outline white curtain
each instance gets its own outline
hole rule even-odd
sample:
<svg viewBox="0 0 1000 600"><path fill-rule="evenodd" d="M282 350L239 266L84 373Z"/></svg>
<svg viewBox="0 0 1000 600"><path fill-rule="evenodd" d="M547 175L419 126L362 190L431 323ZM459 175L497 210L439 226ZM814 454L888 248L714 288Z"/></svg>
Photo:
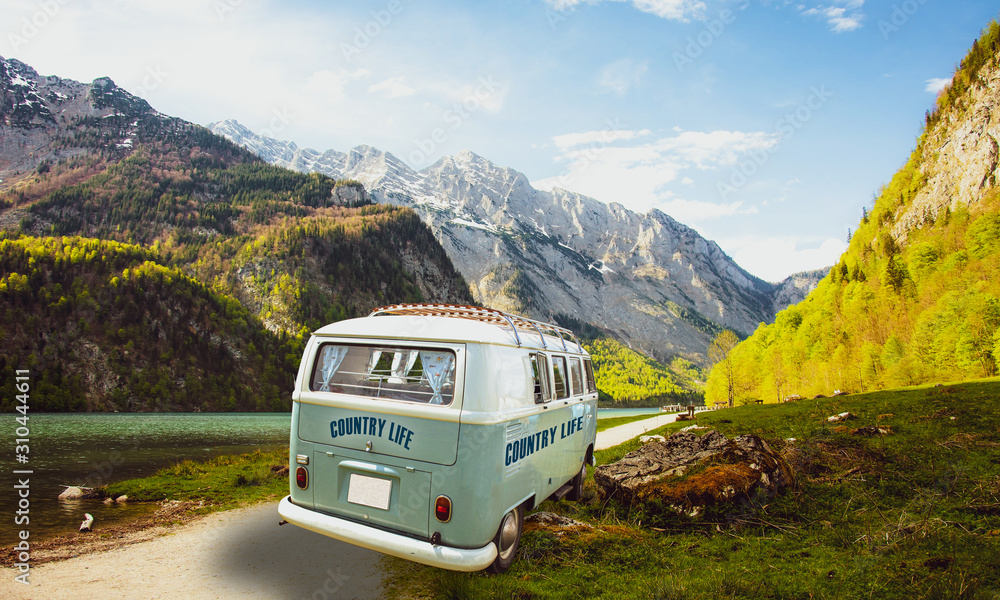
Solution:
<svg viewBox="0 0 1000 600"><path fill-rule="evenodd" d="M424 376L427 380L433 392L430 404L443 404L443 398L441 391L454 361L454 355L449 352L420 351L419 355L421 360Z"/></svg>
<svg viewBox="0 0 1000 600"><path fill-rule="evenodd" d="M400 350L394 354L391 369L392 376L388 380L389 383L398 384L402 384L406 382L406 374L410 372L418 356L418 352L414 350Z"/></svg>
<svg viewBox="0 0 1000 600"><path fill-rule="evenodd" d="M368 364L366 376L370 380L373 374L373 372L378 363L382 353L382 351L378 350L371 350L370 359Z"/></svg>
<svg viewBox="0 0 1000 600"><path fill-rule="evenodd" d="M348 351L348 347L344 346L327 345L323 347L320 359L322 367L321 366L322 384L319 391L330 391L329 385L332 378L343 361Z"/></svg>

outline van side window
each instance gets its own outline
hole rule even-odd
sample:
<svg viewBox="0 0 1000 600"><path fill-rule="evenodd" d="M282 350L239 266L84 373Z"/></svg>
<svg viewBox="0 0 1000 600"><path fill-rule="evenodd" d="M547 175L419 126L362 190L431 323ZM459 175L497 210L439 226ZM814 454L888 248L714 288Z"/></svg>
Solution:
<svg viewBox="0 0 1000 600"><path fill-rule="evenodd" d="M592 361L588 359L584 359L583 362L586 377L587 387L587 392L592 393L597 391L593 369L592 365Z"/></svg>
<svg viewBox="0 0 1000 600"><path fill-rule="evenodd" d="M581 363L579 358L570 358L570 378L572 385L572 396L581 395L585 393L583 386Z"/></svg>
<svg viewBox="0 0 1000 600"><path fill-rule="evenodd" d="M454 397L456 357L453 351L446 349L409 348L380 346L323 344L319 349L310 383L311 391L415 402L436 405L450 405Z"/></svg>
<svg viewBox="0 0 1000 600"><path fill-rule="evenodd" d="M569 397L566 361L565 357L556 356L552 358L552 363L555 386L555 395L556 399L561 399Z"/></svg>
<svg viewBox="0 0 1000 600"><path fill-rule="evenodd" d="M530 359L532 371L534 400L536 404L546 402L550 399L548 369L548 364L545 353L530 354Z"/></svg>

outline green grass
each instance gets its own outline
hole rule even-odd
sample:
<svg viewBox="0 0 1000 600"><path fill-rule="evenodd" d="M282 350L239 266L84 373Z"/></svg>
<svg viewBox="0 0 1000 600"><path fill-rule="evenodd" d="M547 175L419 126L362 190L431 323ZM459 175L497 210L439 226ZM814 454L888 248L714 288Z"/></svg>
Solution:
<svg viewBox="0 0 1000 600"><path fill-rule="evenodd" d="M165 468L150 476L109 484L104 491L107 496L115 497L125 494L132 501L191 500L205 502L211 510L222 510L282 497L288 493L289 479L287 471L279 471L288 465L288 449L280 449L274 451L222 456L203 462L186 460Z"/></svg>
<svg viewBox="0 0 1000 600"><path fill-rule="evenodd" d="M586 483L584 503L548 502L539 507L593 523L593 532L558 537L544 528L526 532L515 564L505 575L463 574L396 562L404 575L392 581L395 595L438 598L477 598L753 599L866 598L891 599L1000 599L1000 382L992 380L954 385L897 390L773 405L756 405L698 414L696 422L729 435L755 433L784 453L797 472L798 488L737 519L716 518L692 524L664 521L613 502L599 502L591 476ZM639 445L636 440L596 454L599 463L611 462ZM873 425L892 430L885 436L865 437L850 434L855 428ZM829 423L826 417L848 411L857 417L844 423ZM671 424L653 433L669 434L689 424Z"/></svg>
<svg viewBox="0 0 1000 600"><path fill-rule="evenodd" d="M658 414L645 414L641 415L637 415L617 417L601 418L597 419L597 427L596 431L599 432L621 425L627 424L632 422L639 421L656 417Z"/></svg>

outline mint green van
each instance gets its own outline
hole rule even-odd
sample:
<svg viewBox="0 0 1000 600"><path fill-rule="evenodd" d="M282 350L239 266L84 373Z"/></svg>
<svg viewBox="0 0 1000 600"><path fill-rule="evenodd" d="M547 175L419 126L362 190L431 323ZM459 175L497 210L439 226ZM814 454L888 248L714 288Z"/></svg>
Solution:
<svg viewBox="0 0 1000 600"><path fill-rule="evenodd" d="M597 393L590 356L569 330L499 311L467 306L419 304L384 307L367 317L338 322L316 330L306 346L295 383L290 434L290 494L281 501L278 511L287 522L346 542L424 564L452 570L504 572L512 563L520 541L525 513L549 497L579 500L587 463L593 464Z"/></svg>

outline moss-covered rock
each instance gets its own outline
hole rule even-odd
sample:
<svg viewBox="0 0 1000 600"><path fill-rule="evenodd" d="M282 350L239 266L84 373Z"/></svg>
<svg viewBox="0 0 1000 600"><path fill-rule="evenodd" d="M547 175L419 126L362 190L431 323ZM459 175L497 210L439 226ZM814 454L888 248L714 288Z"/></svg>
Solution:
<svg viewBox="0 0 1000 600"><path fill-rule="evenodd" d="M701 437L690 431L676 433L663 442L652 442L627 455L618 462L598 467L594 476L602 497L646 506L647 512L658 513L666 512L696 518L711 507L715 513L728 511L743 512L752 500L769 498L794 485L794 474L786 461L756 435L741 435L730 439L712 429Z"/></svg>

